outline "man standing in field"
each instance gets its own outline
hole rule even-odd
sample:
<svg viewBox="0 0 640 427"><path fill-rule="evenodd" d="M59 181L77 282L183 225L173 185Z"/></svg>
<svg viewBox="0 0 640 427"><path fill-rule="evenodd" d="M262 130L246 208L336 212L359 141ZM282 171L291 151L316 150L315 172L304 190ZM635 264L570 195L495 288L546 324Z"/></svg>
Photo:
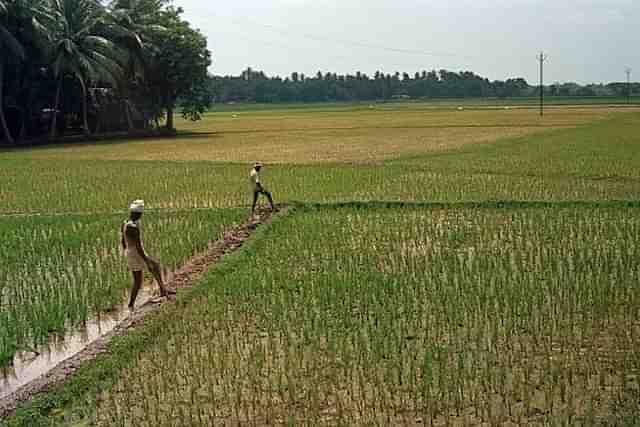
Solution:
<svg viewBox="0 0 640 427"><path fill-rule="evenodd" d="M133 309L139 291L142 285L143 279L143 271L145 267L150 271L156 280L160 289L161 296L166 297L176 293L176 291L165 287L162 278L159 262L147 255L143 247L141 235L140 220L144 211L144 200L135 200L130 206L130 214L129 218L123 225L121 229L121 243L127 259L128 268L131 272L133 277L133 284L128 305L129 309Z"/></svg>
<svg viewBox="0 0 640 427"><path fill-rule="evenodd" d="M261 193L266 196L269 202L272 211L274 210L274 206L272 196L270 192L263 186L261 182L259 173L262 167L262 162L256 162L253 168L250 173L250 180L253 192L252 216L254 213L258 198Z"/></svg>

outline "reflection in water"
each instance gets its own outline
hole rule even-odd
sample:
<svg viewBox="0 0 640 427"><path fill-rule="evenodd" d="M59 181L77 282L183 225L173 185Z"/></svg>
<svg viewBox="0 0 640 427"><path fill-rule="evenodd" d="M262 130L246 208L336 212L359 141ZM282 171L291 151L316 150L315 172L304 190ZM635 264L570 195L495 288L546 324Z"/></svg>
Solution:
<svg viewBox="0 0 640 427"><path fill-rule="evenodd" d="M40 355L30 351L19 352L15 355L13 365L0 371L0 399L5 398L27 384L45 374L63 361L75 355L102 336L113 330L116 326L129 317L130 313L125 302L111 312L87 321L81 330L70 331L64 338L54 338L45 349L39 349ZM141 289L136 302L136 307L140 308L152 299L153 289L150 284Z"/></svg>

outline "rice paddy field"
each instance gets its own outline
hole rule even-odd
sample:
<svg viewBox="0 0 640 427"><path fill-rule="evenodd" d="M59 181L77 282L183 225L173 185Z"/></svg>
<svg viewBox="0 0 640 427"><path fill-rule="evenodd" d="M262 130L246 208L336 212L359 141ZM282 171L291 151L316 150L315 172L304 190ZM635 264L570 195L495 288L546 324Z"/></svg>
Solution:
<svg viewBox="0 0 640 427"><path fill-rule="evenodd" d="M352 111L277 110L270 112L217 113L207 116L203 122L183 124L184 133L175 139L85 144L3 152L0 161L0 209L3 213L46 212L109 212L127 205L130 199L143 195L159 208L222 208L242 206L248 203L246 169L256 158L268 162L266 173L278 200L316 202L373 201L377 200L450 202L496 200L637 200L640 189L637 183L640 176L637 136L640 115L629 108L618 112L610 108L553 108L541 119L534 109L421 110L416 106L416 110Z"/></svg>
<svg viewBox="0 0 640 427"><path fill-rule="evenodd" d="M602 416L615 413L615 404L638 384L640 325L628 322L638 318L638 303L640 216L632 209L509 209L349 208L304 212L279 223L245 260L222 280L209 279L209 292L174 320L152 350L140 355L129 373L97 398L95 424L136 426L209 425L326 424L330 425L501 424L592 424Z"/></svg>
<svg viewBox="0 0 640 427"><path fill-rule="evenodd" d="M5 243L0 248L0 264L4 266L0 274L0 305L2 312L0 319L0 364L6 366L16 351L37 349L48 343L53 335L64 335L66 329L81 326L89 318L106 311L123 301L131 280L122 259L122 251L119 241L119 229L126 216L108 215L66 216L51 216L0 217L0 228ZM223 230L234 223L243 220L246 213L237 209L222 210L157 213L144 222L144 232L148 240L145 250L162 260L165 268L170 270L179 266L189 257L204 249L209 241L222 235Z"/></svg>
<svg viewBox="0 0 640 427"><path fill-rule="evenodd" d="M228 110L208 114L201 123L180 122L178 138L62 145L0 151L0 265L0 362L6 365L17 351L38 346L122 302L130 281L119 253L118 229L130 200L143 197L152 208L145 216L145 245L170 268L177 267L230 227L247 219L250 200L248 173L254 159L266 162L262 177L278 202L291 207L253 237L248 245L213 268L198 286L152 318L142 330L114 342L109 354L86 367L66 383L26 404L0 425L139 426L228 425L634 425L640 415L640 251L640 109L582 105L550 107L543 118L526 106L375 105Z"/></svg>

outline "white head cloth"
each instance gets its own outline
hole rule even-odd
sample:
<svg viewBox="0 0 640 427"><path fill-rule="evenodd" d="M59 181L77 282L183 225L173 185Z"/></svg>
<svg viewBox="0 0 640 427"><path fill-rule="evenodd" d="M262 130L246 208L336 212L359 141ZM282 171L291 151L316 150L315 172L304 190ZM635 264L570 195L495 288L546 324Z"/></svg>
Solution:
<svg viewBox="0 0 640 427"><path fill-rule="evenodd" d="M136 200L131 203L130 208L129 207L130 212L141 213L145 212L144 211L144 201L142 200Z"/></svg>

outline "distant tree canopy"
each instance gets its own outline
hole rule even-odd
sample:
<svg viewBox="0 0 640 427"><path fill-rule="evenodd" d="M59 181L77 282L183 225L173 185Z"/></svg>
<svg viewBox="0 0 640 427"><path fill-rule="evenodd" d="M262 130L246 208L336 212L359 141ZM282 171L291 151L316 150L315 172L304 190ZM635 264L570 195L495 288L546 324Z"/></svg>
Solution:
<svg viewBox="0 0 640 427"><path fill-rule="evenodd" d="M529 85L525 79L519 78L492 81L468 71L456 72L445 70L387 74L377 71L371 76L361 72L344 75L318 71L312 78L296 71L285 77L269 77L263 72L248 68L237 76L209 76L208 90L216 102L250 102L267 103L290 102L363 101L411 98L499 97L498 98L533 96L539 94L539 87ZM561 96L626 96L627 84L615 83L607 85L594 85L582 86L572 83L544 86L545 94ZM633 93L640 92L640 85L634 84Z"/></svg>
<svg viewBox="0 0 640 427"><path fill-rule="evenodd" d="M107 4L100 0L0 0L0 138L12 143L16 140L47 135L55 137L61 133L78 132L85 133L141 129L158 126L159 120L166 116L166 128L173 130L173 114L178 98L187 106L184 114L195 120L210 102L206 70L211 63L205 37L181 18L182 9L169 6L169 0L113 0Z"/></svg>

